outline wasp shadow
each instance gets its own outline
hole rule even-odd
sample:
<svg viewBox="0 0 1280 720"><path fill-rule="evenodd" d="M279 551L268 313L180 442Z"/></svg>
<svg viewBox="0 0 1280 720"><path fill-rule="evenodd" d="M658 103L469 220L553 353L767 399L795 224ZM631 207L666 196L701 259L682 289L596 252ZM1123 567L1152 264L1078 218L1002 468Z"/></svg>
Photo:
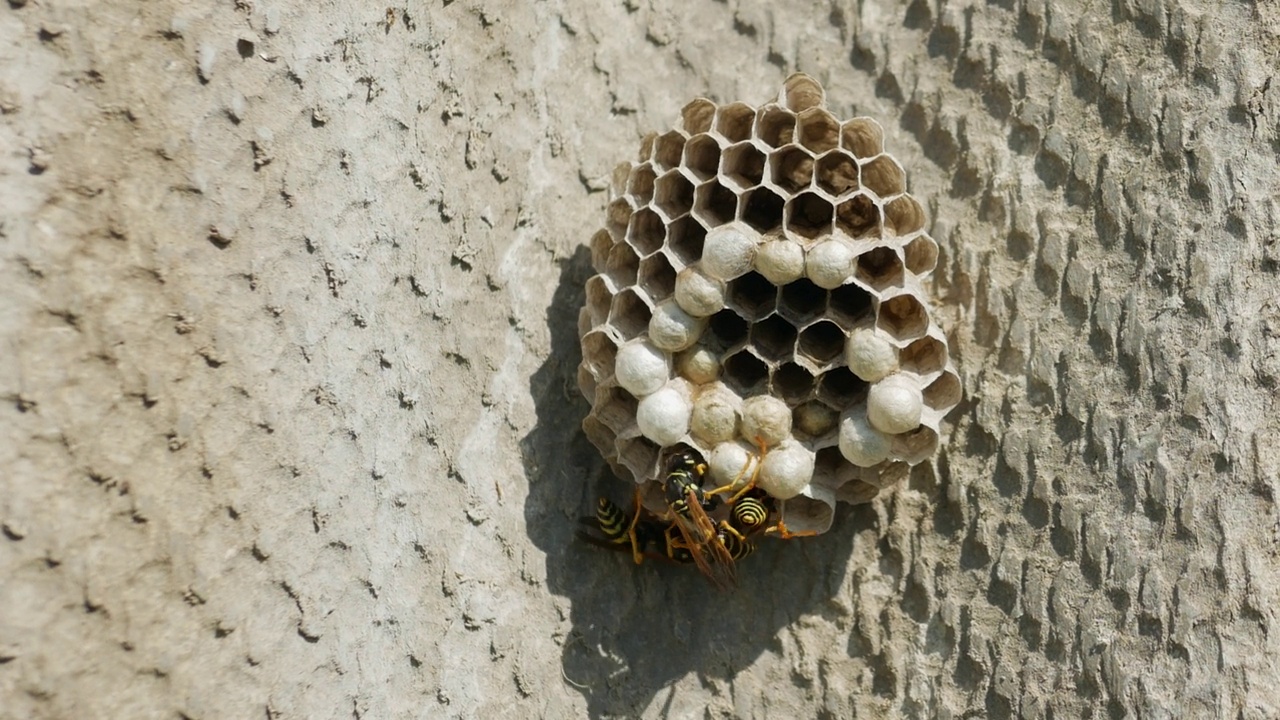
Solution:
<svg viewBox="0 0 1280 720"><path fill-rule="evenodd" d="M527 479L526 518L528 537L545 552L547 588L570 601L571 631L562 648L562 670L567 683L585 696L591 715L637 715L674 682L692 672L705 678L731 679L768 649L781 651L777 632L806 613L836 613L830 600L843 585L854 535L848 525L870 529L876 522L875 513L866 506L838 510L835 530L819 537L793 541L764 540L756 554L737 562L738 589L727 592L716 591L694 568L655 560L636 567L629 552L611 552L575 538L580 517L592 514L597 495L605 495L622 505L630 501L630 487L615 476L579 428L590 407L577 390L576 373L581 357L576 319L584 301L584 283L592 273L589 252L584 246L561 264L559 280L547 313L552 352L529 380L537 418L534 428L520 441Z"/></svg>

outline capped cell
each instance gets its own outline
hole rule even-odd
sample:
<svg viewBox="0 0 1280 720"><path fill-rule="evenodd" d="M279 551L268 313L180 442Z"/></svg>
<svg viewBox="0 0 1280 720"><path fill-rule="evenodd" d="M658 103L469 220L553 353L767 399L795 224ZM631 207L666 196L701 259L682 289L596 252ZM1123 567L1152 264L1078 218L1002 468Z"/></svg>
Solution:
<svg viewBox="0 0 1280 720"><path fill-rule="evenodd" d="M736 194L717 181L712 180L696 187L694 195L693 216L705 225L709 230L729 222L735 218L738 198Z"/></svg>
<svg viewBox="0 0 1280 720"><path fill-rule="evenodd" d="M626 343L615 354L616 380L620 386L636 397L643 397L655 392L666 384L670 375L669 361L666 354L643 338L637 338ZM584 359L587 351L584 337Z"/></svg>
<svg viewBox="0 0 1280 720"><path fill-rule="evenodd" d="M736 102L719 108L714 121L715 130L720 136L730 143L736 143L750 139L756 110L751 106L741 102Z"/></svg>
<svg viewBox="0 0 1280 720"><path fill-rule="evenodd" d="M734 279L750 271L760 238L751 228L736 223L718 227L708 233L704 244L701 268L708 276L726 281Z"/></svg>
<svg viewBox="0 0 1280 720"><path fill-rule="evenodd" d="M692 405L688 397L673 385L684 381L677 380L659 390L645 397L638 402L636 413L636 423L644 436L659 446L667 446L675 444L688 433L692 411Z"/></svg>
<svg viewBox="0 0 1280 720"><path fill-rule="evenodd" d="M880 226L881 215L879 207L871 197L863 192L857 192L850 198L839 201L836 207L835 218L836 228L850 237L855 239L878 234Z"/></svg>
<svg viewBox="0 0 1280 720"><path fill-rule="evenodd" d="M674 130L660 136L655 140L654 147L653 163L658 174L679 168L686 139L684 135Z"/></svg>
<svg viewBox="0 0 1280 720"><path fill-rule="evenodd" d="M851 152L860 159L869 159L883 153L883 130L877 121L863 117L850 120L842 124L840 144L842 148Z"/></svg>
<svg viewBox="0 0 1280 720"><path fill-rule="evenodd" d="M684 150L683 167L695 182L701 182L716 176L721 156L721 150L718 141L712 136L708 134L699 134L689 139Z"/></svg>
<svg viewBox="0 0 1280 720"><path fill-rule="evenodd" d="M729 282L726 296L727 302L738 314L749 321L758 320L773 312L776 305L778 289L759 273L753 271L745 274Z"/></svg>
<svg viewBox="0 0 1280 720"><path fill-rule="evenodd" d="M865 162L861 167L861 185L877 195L883 200L899 194L905 192L905 173L897 162L891 156L882 154L869 161Z"/></svg>
<svg viewBox="0 0 1280 720"><path fill-rule="evenodd" d="M804 276L805 266L804 250L800 244L784 237L773 237L762 244L757 251L755 266L758 272L775 285L781 286L794 281Z"/></svg>
<svg viewBox="0 0 1280 720"><path fill-rule="evenodd" d="M712 315L725 307L726 288L724 282L708 276L696 267L687 267L676 276L674 294L676 301L688 313L697 317L704 317Z"/></svg>
<svg viewBox="0 0 1280 720"><path fill-rule="evenodd" d="M839 421L839 414L819 401L813 400L797 405L793 411L793 426L798 430L814 438L822 437L835 430ZM808 389L804 396L808 395L816 387L816 377L812 376L807 370L796 365L797 370L809 378ZM779 368L779 374L789 366L785 365ZM798 381L801 376L796 375ZM803 384L797 382L797 386Z"/></svg>
<svg viewBox="0 0 1280 720"><path fill-rule="evenodd" d="M742 218L745 223L762 234L781 227L784 208L784 199L772 190L766 187L756 187L746 193L743 197L743 211Z"/></svg>
<svg viewBox="0 0 1280 720"><path fill-rule="evenodd" d="M805 265L806 277L821 288L833 289L846 283L853 273L855 256L853 249L848 243L836 237L830 237L809 247L806 252Z"/></svg>
<svg viewBox="0 0 1280 720"><path fill-rule="evenodd" d="M774 105L768 105L758 111L756 116L754 136L771 148L778 148L791 143L795 135L796 115L785 108Z"/></svg>
<svg viewBox="0 0 1280 720"><path fill-rule="evenodd" d="M798 331L793 325L777 315L772 315L752 325L750 332L751 336L751 344L764 359L773 363L781 362L789 359L794 355Z"/></svg>
<svg viewBox="0 0 1280 720"><path fill-rule="evenodd" d="M859 188L859 168L857 162L848 152L837 150L828 153L817 159L815 172L817 187L830 195L834 198L838 198Z"/></svg>
<svg viewBox="0 0 1280 720"><path fill-rule="evenodd" d="M671 222L689 212L693 206L694 196L694 187L683 175L675 171L671 171L658 178L655 183L654 205L667 222Z"/></svg>
<svg viewBox="0 0 1280 720"><path fill-rule="evenodd" d="M654 308L648 327L648 334L651 342L660 349L670 352L676 352L687 349L699 340L707 325L706 319L693 316L685 311L673 300L667 300L657 304Z"/></svg>
<svg viewBox="0 0 1280 720"><path fill-rule="evenodd" d="M788 201L784 209L784 230L791 236L801 239L813 239L832 232L833 208L830 202L813 192L805 192Z"/></svg>
<svg viewBox="0 0 1280 720"><path fill-rule="evenodd" d="M765 155L750 142L743 142L729 147L722 153L720 172L726 184L739 191L745 191L759 184L763 178L765 166Z"/></svg>
<svg viewBox="0 0 1280 720"><path fill-rule="evenodd" d="M660 216L652 210L646 207L635 212L631 218L626 237L627 242L631 245L639 256L644 257L653 253L660 249L665 238L665 226Z"/></svg>
<svg viewBox="0 0 1280 720"><path fill-rule="evenodd" d="M769 154L769 175L773 185L791 194L801 191L809 187L813 178L814 158L808 151L798 146L791 145Z"/></svg>
<svg viewBox="0 0 1280 720"><path fill-rule="evenodd" d="M821 154L838 146L840 133L840 125L836 118L824 109L820 107L812 107L798 113L797 119L798 137L800 143L816 155Z"/></svg>

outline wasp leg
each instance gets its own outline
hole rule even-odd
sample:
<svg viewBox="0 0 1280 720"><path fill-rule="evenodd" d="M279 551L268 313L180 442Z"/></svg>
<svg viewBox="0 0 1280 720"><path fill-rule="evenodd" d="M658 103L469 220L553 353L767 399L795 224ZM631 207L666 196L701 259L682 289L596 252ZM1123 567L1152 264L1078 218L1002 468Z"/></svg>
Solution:
<svg viewBox="0 0 1280 720"><path fill-rule="evenodd" d="M627 530L627 536L631 544L634 563L638 565L643 563L643 554L637 539L636 526L642 510L642 503L640 487L638 484L634 491L634 503L635 509Z"/></svg>
<svg viewBox="0 0 1280 720"><path fill-rule="evenodd" d="M793 539L803 537L815 536L819 533L815 531L808 531L792 532L786 527L785 522L780 519L777 524L765 530L765 534L776 533L780 539Z"/></svg>

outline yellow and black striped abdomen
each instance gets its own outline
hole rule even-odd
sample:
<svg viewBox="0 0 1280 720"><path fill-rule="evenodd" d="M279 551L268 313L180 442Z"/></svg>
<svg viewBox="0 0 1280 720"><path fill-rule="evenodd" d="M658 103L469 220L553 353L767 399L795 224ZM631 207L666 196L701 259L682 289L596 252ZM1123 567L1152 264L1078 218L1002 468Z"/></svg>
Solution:
<svg viewBox="0 0 1280 720"><path fill-rule="evenodd" d="M747 557L755 551L756 545L748 541L740 539L732 533L722 531L717 535L717 540L722 543L725 549L732 558L736 561Z"/></svg>
<svg viewBox="0 0 1280 720"><path fill-rule="evenodd" d="M763 528L767 520L769 511L762 501L756 498L749 497L740 499L732 508L732 520L735 527L744 533L749 534Z"/></svg>
<svg viewBox="0 0 1280 720"><path fill-rule="evenodd" d="M628 531L630 519L622 509L606 497L600 497L597 504L596 517L601 531L611 543L622 543L629 542Z"/></svg>

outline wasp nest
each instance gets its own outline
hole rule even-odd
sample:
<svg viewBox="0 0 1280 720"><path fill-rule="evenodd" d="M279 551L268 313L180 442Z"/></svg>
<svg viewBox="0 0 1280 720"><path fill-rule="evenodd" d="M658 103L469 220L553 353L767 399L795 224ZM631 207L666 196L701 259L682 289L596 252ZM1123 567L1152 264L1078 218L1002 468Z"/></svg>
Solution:
<svg viewBox="0 0 1280 720"><path fill-rule="evenodd" d="M823 532L830 527L835 501L865 502L906 476L908 467L933 456L939 443L939 422L961 399L961 383L948 356L946 336L930 317L925 282L937 262L938 246L925 231L925 214L919 202L906 192L904 169L883 148L883 128L867 117L842 122L825 109L824 91L812 77L797 73L787 80L777 100L758 108L739 102L720 106L704 98L688 103L675 130L644 137L638 160L615 169L605 227L590 239L594 268L579 321L583 358L577 381L592 408L582 427L618 475L642 483L659 478L661 457L671 445L692 446L707 460L712 483L729 483L759 459L758 485L779 500L791 531Z"/></svg>

